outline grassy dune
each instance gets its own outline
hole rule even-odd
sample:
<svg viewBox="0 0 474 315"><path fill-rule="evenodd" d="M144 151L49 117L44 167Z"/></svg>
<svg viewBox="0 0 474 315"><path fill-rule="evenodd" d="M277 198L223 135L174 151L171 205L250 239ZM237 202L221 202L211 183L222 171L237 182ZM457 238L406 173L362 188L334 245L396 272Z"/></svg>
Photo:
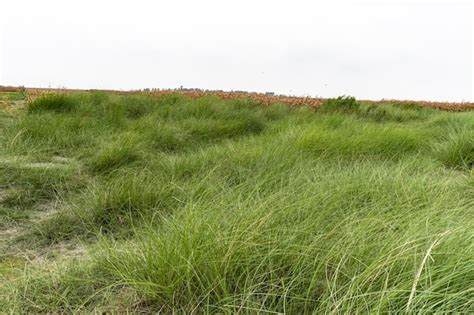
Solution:
<svg viewBox="0 0 474 315"><path fill-rule="evenodd" d="M302 107L292 108L277 104L265 107L246 100L224 100L214 97L192 99L182 95L124 96L101 93L76 93L41 97L19 112L0 111L0 301L0 312L141 311L216 313L361 313L396 312L421 313L474 312L474 112L450 113L413 106L360 104L349 97L330 100L318 109Z"/></svg>

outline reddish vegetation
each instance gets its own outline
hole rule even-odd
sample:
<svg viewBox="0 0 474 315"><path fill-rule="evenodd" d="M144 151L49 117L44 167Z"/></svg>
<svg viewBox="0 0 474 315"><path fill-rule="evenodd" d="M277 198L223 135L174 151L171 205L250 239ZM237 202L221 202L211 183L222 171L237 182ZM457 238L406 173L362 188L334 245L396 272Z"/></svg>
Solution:
<svg viewBox="0 0 474 315"><path fill-rule="evenodd" d="M268 105L276 103L280 103L292 106L309 106L316 107L320 106L325 99L321 98L307 97L301 97L248 92L235 92L215 91L191 89L165 89L167 90L135 91L119 91L107 90L106 92L121 94L136 94L140 93L153 95L174 94L180 94L195 98L206 96L216 96L225 99L251 99L263 105ZM363 102L380 105L387 104L410 105L417 105L429 108L433 108L450 111L470 111L474 110L474 103L465 102L463 103L441 102L416 101L404 100L380 100L378 101L366 100ZM27 88L28 96L28 100L32 100L45 93L58 92L77 92L85 90L61 89L49 89ZM21 91L25 88L10 87L0 87L0 92L5 91Z"/></svg>
<svg viewBox="0 0 474 315"><path fill-rule="evenodd" d="M216 91L194 90L161 90L150 92L150 93L155 95L175 93L183 94L194 98L206 96L216 96L225 99L251 99L263 105L270 105L276 103L280 103L292 106L304 106L302 105L318 107L324 101L322 98L302 97L279 95L272 95L260 93L244 92L234 92Z"/></svg>

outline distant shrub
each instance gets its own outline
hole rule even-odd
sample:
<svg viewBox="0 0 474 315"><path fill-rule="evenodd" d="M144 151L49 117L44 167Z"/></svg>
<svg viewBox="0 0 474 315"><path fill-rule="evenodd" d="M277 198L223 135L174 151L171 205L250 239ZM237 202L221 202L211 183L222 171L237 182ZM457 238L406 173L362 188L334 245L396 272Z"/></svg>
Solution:
<svg viewBox="0 0 474 315"><path fill-rule="evenodd" d="M319 109L324 112L328 112L349 113L353 113L359 111L360 105L354 97L344 95L334 99L328 99L321 105Z"/></svg>
<svg viewBox="0 0 474 315"><path fill-rule="evenodd" d="M51 112L60 113L70 112L76 109L78 104L76 100L71 96L63 94L50 94L39 98L35 100L28 105L28 112L32 113L33 112L38 112L47 111Z"/></svg>

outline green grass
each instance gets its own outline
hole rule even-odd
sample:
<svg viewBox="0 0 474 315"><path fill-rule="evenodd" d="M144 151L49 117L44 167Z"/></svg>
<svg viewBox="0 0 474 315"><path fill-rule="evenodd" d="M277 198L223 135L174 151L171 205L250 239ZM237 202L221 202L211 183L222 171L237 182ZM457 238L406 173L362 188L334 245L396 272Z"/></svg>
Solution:
<svg viewBox="0 0 474 315"><path fill-rule="evenodd" d="M49 94L35 100L29 104L28 109L29 113L38 112L53 112L57 113L66 112L70 112L74 110L78 105L76 99L63 94Z"/></svg>
<svg viewBox="0 0 474 315"><path fill-rule="evenodd" d="M26 92L0 92L0 101L21 101L25 99L26 97Z"/></svg>
<svg viewBox="0 0 474 315"><path fill-rule="evenodd" d="M80 93L49 96L32 102L26 111L10 114L0 112L0 301L0 313L88 312L279 313L474 313L474 180L473 165L474 113L444 113L409 105L375 105L360 103L348 96L329 101L319 109L291 108L276 104L265 108L246 100L221 100L212 96L194 100L180 95L148 96L121 96L103 93Z"/></svg>

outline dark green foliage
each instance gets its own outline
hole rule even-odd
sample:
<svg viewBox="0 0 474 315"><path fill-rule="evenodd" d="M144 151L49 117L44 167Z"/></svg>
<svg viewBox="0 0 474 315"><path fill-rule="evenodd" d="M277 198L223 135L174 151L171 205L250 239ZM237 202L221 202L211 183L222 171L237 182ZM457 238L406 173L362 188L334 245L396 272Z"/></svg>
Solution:
<svg viewBox="0 0 474 315"><path fill-rule="evenodd" d="M319 110L323 112L342 113L354 113L358 111L360 107L359 101L358 103L355 98L350 96L341 96L334 99L328 99L320 106Z"/></svg>
<svg viewBox="0 0 474 315"><path fill-rule="evenodd" d="M389 120L389 113L387 109L382 106L376 105L367 105L361 112L361 116L364 117L370 118L378 122L386 121Z"/></svg>
<svg viewBox="0 0 474 315"><path fill-rule="evenodd" d="M260 132L264 129L264 125L258 118L248 117L243 117L239 119L231 119L222 121L214 120L196 120L189 123L189 132L191 136L199 141L203 141L205 142L219 139L236 137L251 134L256 134Z"/></svg>
<svg viewBox="0 0 474 315"><path fill-rule="evenodd" d="M65 113L70 112L75 110L78 106L77 100L73 97L65 94L48 94L45 96L43 96L35 100L28 105L28 111L32 113L35 112L41 112L46 111L58 113Z"/></svg>

